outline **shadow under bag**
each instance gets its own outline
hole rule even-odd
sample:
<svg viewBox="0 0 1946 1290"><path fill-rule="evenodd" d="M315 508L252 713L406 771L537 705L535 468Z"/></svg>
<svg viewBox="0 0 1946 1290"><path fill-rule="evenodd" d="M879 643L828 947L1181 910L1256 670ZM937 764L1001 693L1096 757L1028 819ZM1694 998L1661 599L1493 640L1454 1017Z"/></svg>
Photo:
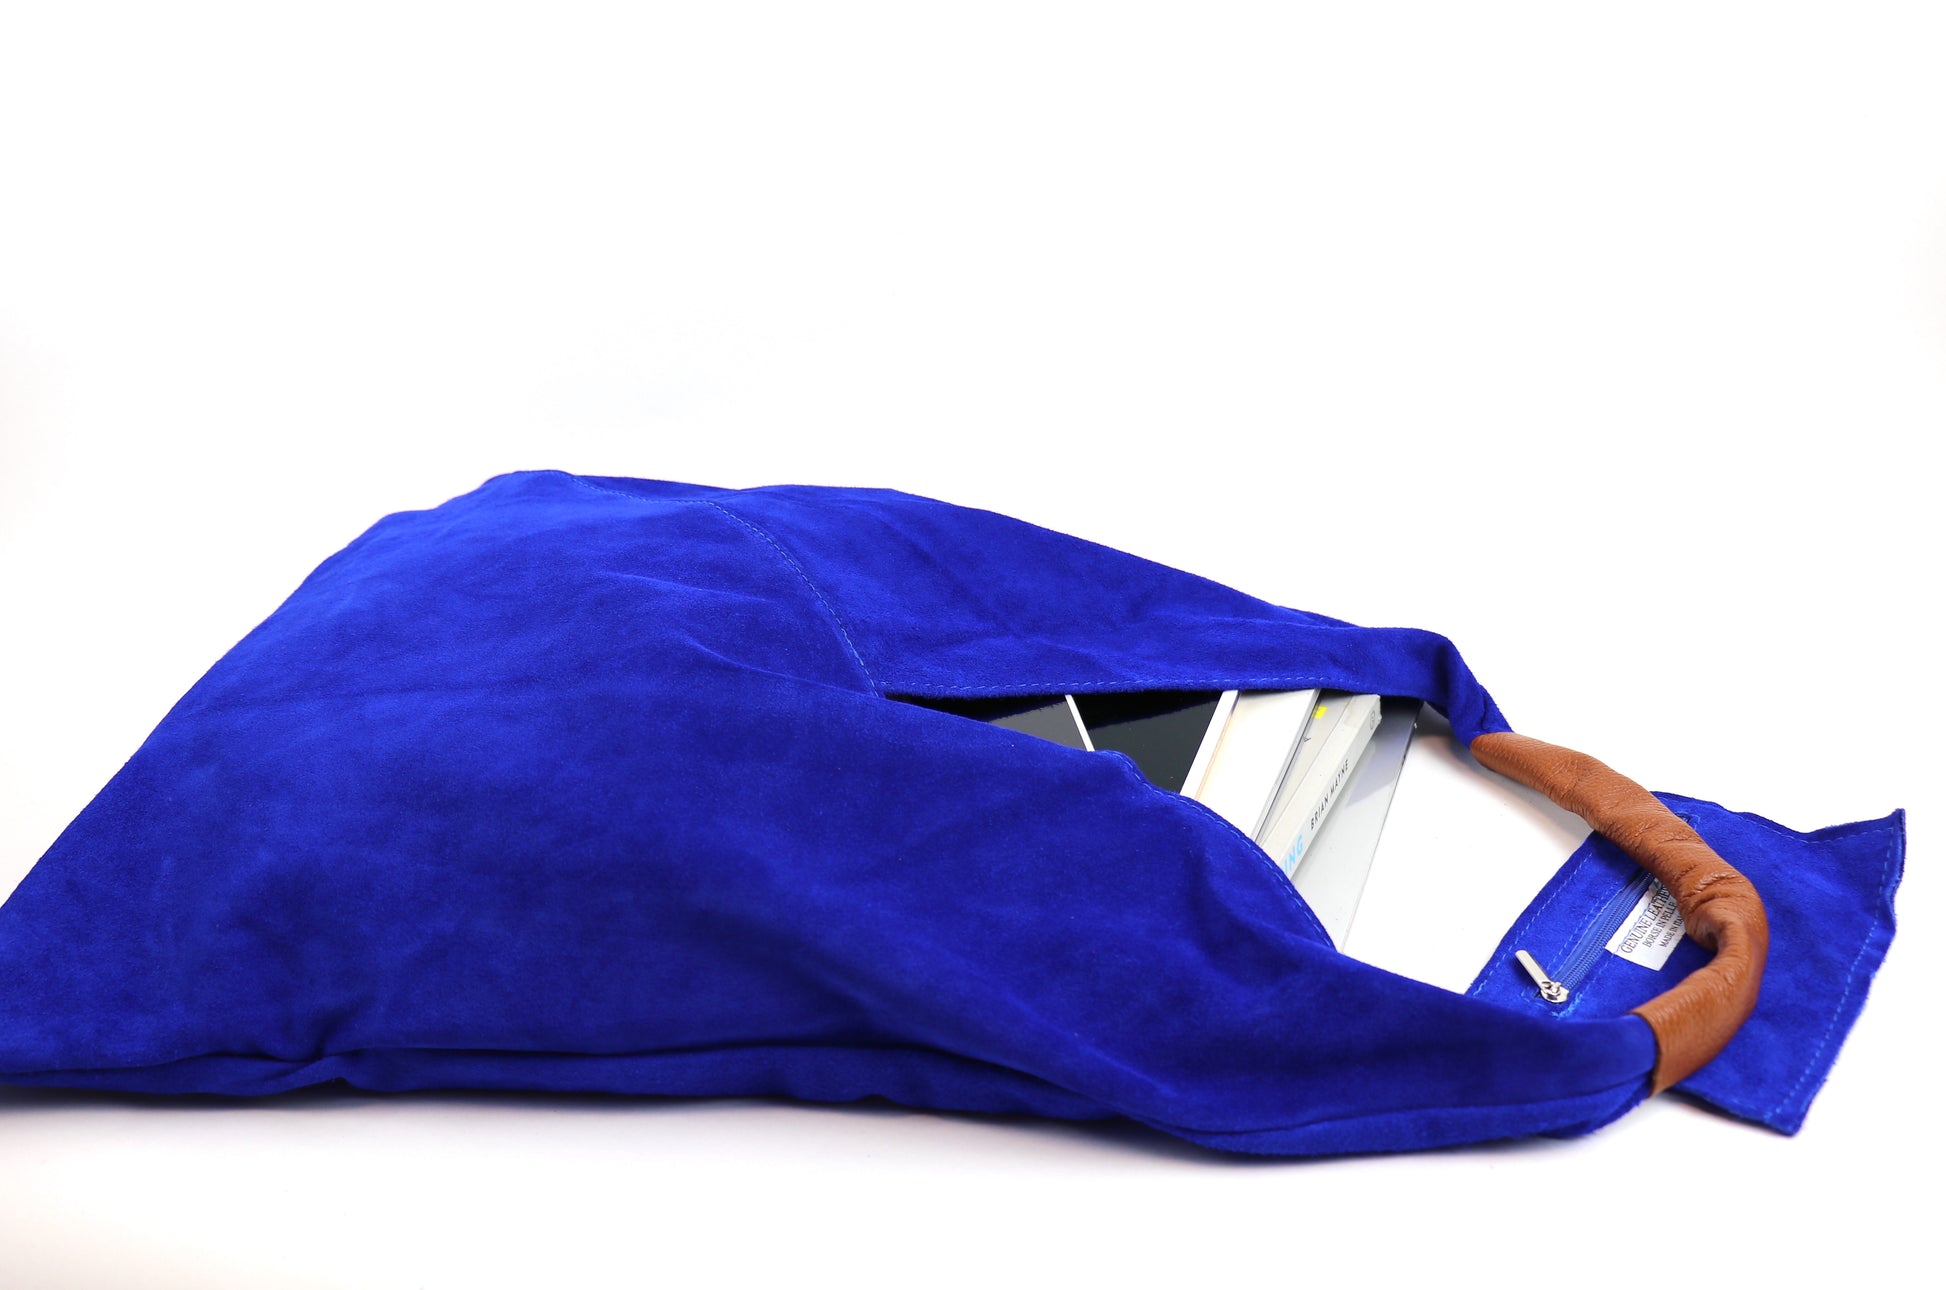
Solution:
<svg viewBox="0 0 1946 1290"><path fill-rule="evenodd" d="M1794 1132L1831 1065L1892 935L1904 816L1801 834L1697 799L1652 796L1594 760L1516 734L1447 640L1422 630L1368 629L1268 604L1191 575L1000 516L887 491L786 487L742 490L539 472L505 476L433 510L389 516L328 561L197 683L0 907L0 1083L170 1093L265 1094L338 1079L364 1089L479 1088L851 1100L1067 1118L1127 1117L1213 1148L1294 1155L1406 1149L1599 1127L1671 1083L1737 1115ZM893 698L1311 686L1417 698L1438 707L1481 762L1545 792L1598 829L1541 893L1466 995L1399 977L1341 955L1265 852L1198 802L1151 787L1124 758L1080 751ZM1665 882L1691 934L1659 970L1603 952L1564 1005L1542 999L1512 953L1576 962L1646 877Z"/></svg>

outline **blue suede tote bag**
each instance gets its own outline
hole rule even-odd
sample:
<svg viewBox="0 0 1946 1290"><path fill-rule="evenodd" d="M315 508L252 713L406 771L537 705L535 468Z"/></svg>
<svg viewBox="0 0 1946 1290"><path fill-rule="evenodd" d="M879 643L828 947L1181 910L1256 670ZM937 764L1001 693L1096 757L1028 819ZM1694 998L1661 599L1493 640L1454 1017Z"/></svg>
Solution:
<svg viewBox="0 0 1946 1290"><path fill-rule="evenodd" d="M889 1100L920 1107L1081 1119L1123 1116L1213 1148L1290 1155L1409 1149L1520 1135L1586 1133L1672 1084L1735 1114L1793 1132L1824 1079L1891 939L1903 816L1803 833L1693 798L1651 795L1594 760L1516 734L1448 640L1420 629L1369 629L1266 603L1185 573L1010 519L891 491L799 487L742 490L540 472L504 476L432 510L388 516L318 569L183 698L0 907L0 1084L252 1096L338 1080L369 1091L444 1088ZM1481 762L1549 794L1595 827L1463 995L1400 977L1341 955L1266 853L1198 802L1150 786L1125 758L1073 750L898 698L1312 686L1417 698L1441 710ZM1663 881L1690 934L1659 970L1597 951L1565 1000L1546 997L1512 956L1577 965L1648 878Z"/></svg>

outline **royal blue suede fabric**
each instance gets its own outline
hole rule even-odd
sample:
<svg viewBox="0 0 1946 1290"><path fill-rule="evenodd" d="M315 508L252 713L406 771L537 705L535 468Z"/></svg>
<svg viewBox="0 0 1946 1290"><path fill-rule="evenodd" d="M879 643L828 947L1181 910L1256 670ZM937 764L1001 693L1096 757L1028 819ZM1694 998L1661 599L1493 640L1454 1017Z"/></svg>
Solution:
<svg viewBox="0 0 1946 1290"><path fill-rule="evenodd" d="M1599 1127L1644 1097L1655 1044L1644 1022L1618 1011L1562 1018L1515 1001L1455 994L1341 956L1268 856L1209 810L1147 784L1125 758L1070 749L892 697L1166 688L1324 686L1423 698L1447 714L1461 738L1508 725L1447 640L1421 630L1366 629L1271 605L1187 574L999 516L887 491L783 487L747 491L537 472L505 476L433 510L389 516L327 562L192 689L0 907L0 1082L173 1093L262 1094L335 1079L373 1090L461 1088L892 1099L915 1106L1073 1118L1126 1117L1226 1150L1297 1155L1401 1149ZM1828 1010L1846 983L1820 968L1786 978L1807 1011ZM1752 839L1723 839L1736 864Z"/></svg>
<svg viewBox="0 0 1946 1290"><path fill-rule="evenodd" d="M1676 1087L1735 1115L1795 1134L1855 1021L1894 932L1893 898L1903 873L1904 813L1802 834L1760 817L1674 794L1658 795L1750 879L1764 900L1770 924L1770 953L1757 1009L1718 1058ZM1592 968L1562 1005L1546 1003L1512 955L1523 948L1549 969L1568 960L1575 944L1590 935L1604 944L1617 925L1609 898L1641 871L1607 839L1592 835L1569 859L1515 924L1470 989L1473 996L1564 1018L1619 1015L1664 991L1708 960L1707 950L1684 938L1659 971L1602 950L1594 955Z"/></svg>

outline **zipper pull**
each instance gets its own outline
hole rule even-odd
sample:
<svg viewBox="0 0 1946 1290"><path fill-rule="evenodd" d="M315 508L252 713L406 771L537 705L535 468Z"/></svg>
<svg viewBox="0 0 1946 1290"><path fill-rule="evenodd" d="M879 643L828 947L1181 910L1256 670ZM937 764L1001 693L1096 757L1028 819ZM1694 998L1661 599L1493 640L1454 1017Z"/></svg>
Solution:
<svg viewBox="0 0 1946 1290"><path fill-rule="evenodd" d="M1515 950L1515 958L1535 983L1542 998L1552 1004L1565 1003L1569 997L1568 989L1551 978L1531 954L1524 950Z"/></svg>

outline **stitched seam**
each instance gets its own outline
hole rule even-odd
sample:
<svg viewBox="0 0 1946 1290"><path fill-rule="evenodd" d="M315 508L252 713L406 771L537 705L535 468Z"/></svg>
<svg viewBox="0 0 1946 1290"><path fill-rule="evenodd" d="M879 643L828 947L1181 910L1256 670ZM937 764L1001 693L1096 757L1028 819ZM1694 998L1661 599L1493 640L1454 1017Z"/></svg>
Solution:
<svg viewBox="0 0 1946 1290"><path fill-rule="evenodd" d="M929 682L887 684L882 693L921 698L968 693L1004 697L1058 693L1112 693L1143 687L1178 689L1216 689L1327 688L1366 693L1368 687L1356 679L1348 681L1343 674L1271 674L1233 672L1192 677L1145 675L1104 679L1098 676L1078 681L1041 680L1003 684L942 685ZM1452 717L1443 699L1425 694L1388 689L1386 695L1425 702L1451 721ZM1482 733L1506 729L1506 719L1494 708L1485 713L1479 724ZM1455 724L1455 734L1471 727Z"/></svg>
<svg viewBox="0 0 1946 1290"><path fill-rule="evenodd" d="M650 498L597 484L581 476L565 471L552 471L562 477L589 490L627 499L640 504L671 503L676 504L701 504L707 499L695 498Z"/></svg>
<svg viewBox="0 0 1946 1290"><path fill-rule="evenodd" d="M1331 687L1342 678L1316 675L1288 676L1226 673L1221 676L1187 678L1164 676L1119 677L1106 680L1099 676L1079 681L1053 681L1011 682L1003 686L984 684L946 686L929 684L920 689L895 688L890 692L921 697L935 693L979 692L1000 695L1022 694L1107 692L1133 685L1167 685L1173 688L1206 689L1262 688L1271 685L1289 685L1295 688ZM1397 697L1420 698L1415 695L1401 695Z"/></svg>
<svg viewBox="0 0 1946 1290"><path fill-rule="evenodd" d="M1766 1115L1775 1116L1794 1101L1799 1091L1817 1065L1844 1010L1856 978L1858 965L1871 945L1872 937L1868 934L1848 969L1845 987L1840 996L1830 1020L1815 1049L1797 1080L1779 1102ZM1878 925L1875 920L1874 932Z"/></svg>
<svg viewBox="0 0 1946 1290"><path fill-rule="evenodd" d="M1798 1093L1818 1065L1834 1031L1845 1014L1845 1006L1857 980L1858 968L1876 938L1876 933L1883 929L1884 921L1875 914L1871 930L1864 939L1848 970L1845 986L1824 1033L1798 1079L1767 1116L1775 1116L1794 1101ZM1878 884L1878 894L1883 898L1894 855L1898 849L1888 844Z"/></svg>
<svg viewBox="0 0 1946 1290"><path fill-rule="evenodd" d="M675 498L653 499L596 484L571 472L555 472L589 490L645 504L661 503L706 506L734 521L767 543L782 559L814 597L835 629L851 658L874 693L882 696L883 691L865 663L843 621L822 592L791 553L762 528L709 498Z"/></svg>
<svg viewBox="0 0 1946 1290"><path fill-rule="evenodd" d="M1836 837L1863 837L1872 833L1897 833L1897 825L1887 825L1882 829L1859 829L1853 833L1837 833L1823 829L1813 829L1808 833L1799 833L1794 829L1787 829L1782 825L1774 825L1767 819L1741 811L1736 811L1736 816L1743 821L1795 842L1801 842L1819 835L1832 839ZM1876 819L1861 822L1876 826Z"/></svg>
<svg viewBox="0 0 1946 1290"><path fill-rule="evenodd" d="M1147 1119L1122 1111L1116 1113L1168 1131L1192 1133L1205 1137L1236 1137L1301 1131L1329 1126L1345 1126L1366 1122L1418 1115L1430 1112L1461 1112L1494 1111L1513 1108L1553 1108L1608 1096L1616 1092L1646 1085L1646 1075L1625 1080L1590 1091L1556 1098L1486 1103L1473 1102L1431 1103L1260 1128L1233 1130L1206 1130L1155 1119Z"/></svg>
<svg viewBox="0 0 1946 1290"><path fill-rule="evenodd" d="M834 627L846 649L874 694L882 696L883 692L860 654L843 620L821 590L791 553L769 533L758 525L710 499L696 499L744 527L767 543L783 560L815 598Z"/></svg>
<svg viewBox="0 0 1946 1290"><path fill-rule="evenodd" d="M1810 839L1830 840L1871 834L1896 832L1898 825L1884 824L1879 820L1864 820L1801 833L1752 813L1731 811L1727 813L1745 822L1791 840L1800 842ZM1666 797L1683 797L1679 794L1658 793L1652 794L1660 799ZM1687 802L1698 800L1684 797Z"/></svg>

